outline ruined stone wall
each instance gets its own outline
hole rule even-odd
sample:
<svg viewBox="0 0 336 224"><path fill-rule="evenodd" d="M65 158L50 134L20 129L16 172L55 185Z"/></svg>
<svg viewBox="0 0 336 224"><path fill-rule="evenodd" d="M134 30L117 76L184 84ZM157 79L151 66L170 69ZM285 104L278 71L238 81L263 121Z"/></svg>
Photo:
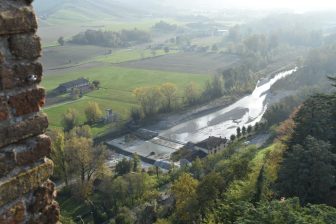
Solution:
<svg viewBox="0 0 336 224"><path fill-rule="evenodd" d="M41 47L40 38L35 34L37 29L37 21L31 5L32 0L0 0L0 220L0 224L29 223L46 223L50 224L57 223L59 216L59 205L54 201L55 195L54 184L48 180L53 171L53 162L47 158L50 152L50 138L44 134L48 124L47 116L39 111L45 99L45 90L39 86L42 76L42 67L38 60L41 55Z"/></svg>

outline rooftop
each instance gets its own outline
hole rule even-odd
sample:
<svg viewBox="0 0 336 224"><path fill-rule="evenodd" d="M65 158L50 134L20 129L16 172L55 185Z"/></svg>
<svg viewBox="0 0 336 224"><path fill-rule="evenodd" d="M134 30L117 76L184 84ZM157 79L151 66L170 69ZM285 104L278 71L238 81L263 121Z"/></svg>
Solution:
<svg viewBox="0 0 336 224"><path fill-rule="evenodd" d="M60 86L68 88L70 88L77 85L82 84L86 84L86 83L88 84L89 82L90 81L84 78L80 78L76 80L75 80L60 84Z"/></svg>
<svg viewBox="0 0 336 224"><path fill-rule="evenodd" d="M209 150L217 147L221 145L222 144L226 144L228 142L227 138L218 137L210 136L209 138L203 141L196 144L196 146L200 147L201 148L207 149Z"/></svg>

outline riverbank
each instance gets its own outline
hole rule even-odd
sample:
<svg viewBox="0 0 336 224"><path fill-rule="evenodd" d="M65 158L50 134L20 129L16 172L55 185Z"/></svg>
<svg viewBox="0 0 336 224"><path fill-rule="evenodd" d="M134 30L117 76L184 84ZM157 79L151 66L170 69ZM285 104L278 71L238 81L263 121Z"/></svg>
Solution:
<svg viewBox="0 0 336 224"><path fill-rule="evenodd" d="M144 125L144 128L156 131L161 131L166 130L175 126L181 123L183 123L221 110L227 107L241 99L249 95L253 92L252 88L251 91L245 94L226 95L222 97L215 99L204 105L199 105L191 108L187 108L183 110L177 112L166 114L161 114L153 119L151 121ZM267 82L276 75L284 71L294 69L295 65L291 63L289 64L279 64L275 65L273 64L262 70L257 73L263 74L264 79L255 85L260 85L266 81ZM271 105L277 102L288 95L279 91L272 93L271 97L267 97L267 104ZM237 112L233 111L233 120L238 119L235 116Z"/></svg>

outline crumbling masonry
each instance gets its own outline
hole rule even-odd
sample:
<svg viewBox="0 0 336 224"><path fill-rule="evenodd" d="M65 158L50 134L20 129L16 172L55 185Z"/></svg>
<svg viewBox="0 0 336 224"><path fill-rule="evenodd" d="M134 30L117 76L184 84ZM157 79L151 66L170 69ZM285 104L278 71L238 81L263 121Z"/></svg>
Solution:
<svg viewBox="0 0 336 224"><path fill-rule="evenodd" d="M39 111L45 100L45 90L38 86L42 76L42 65L37 61L41 54L41 47L40 38L35 34L37 29L37 21L31 5L32 0L0 0L0 220L0 224L34 223L53 224L59 221L59 205L54 201L55 195L54 185L49 179L53 171L53 162L46 157L50 154L50 138L44 134L48 125L47 117Z"/></svg>

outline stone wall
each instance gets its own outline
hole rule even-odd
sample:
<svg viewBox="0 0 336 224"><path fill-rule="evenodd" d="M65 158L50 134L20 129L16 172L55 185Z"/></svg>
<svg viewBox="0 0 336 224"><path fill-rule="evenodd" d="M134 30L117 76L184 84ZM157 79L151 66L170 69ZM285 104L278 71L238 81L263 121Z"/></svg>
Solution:
<svg viewBox="0 0 336 224"><path fill-rule="evenodd" d="M49 179L53 171L53 162L47 158L50 153L50 138L44 134L48 125L48 121L46 115L39 111L44 104L45 98L45 90L39 86L42 76L42 67L38 60L41 55L41 47L40 38L35 34L37 29L37 21L31 5L32 0L0 0L0 220L0 224L29 223L46 223L50 224L57 223L59 218L59 205L54 201L55 195L54 185Z"/></svg>

